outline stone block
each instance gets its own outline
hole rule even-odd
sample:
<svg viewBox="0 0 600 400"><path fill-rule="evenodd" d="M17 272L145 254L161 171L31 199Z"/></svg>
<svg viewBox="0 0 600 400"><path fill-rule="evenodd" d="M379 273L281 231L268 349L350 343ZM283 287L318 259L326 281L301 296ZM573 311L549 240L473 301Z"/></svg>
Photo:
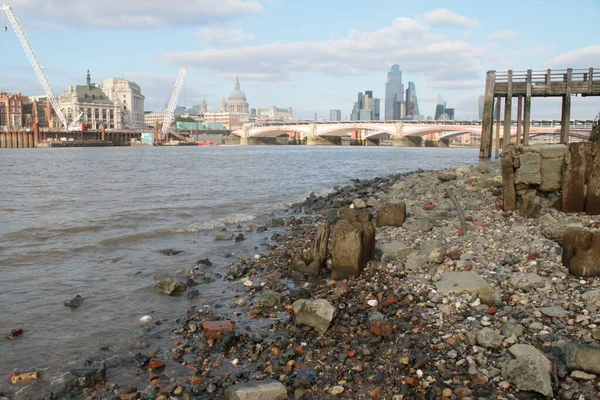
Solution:
<svg viewBox="0 0 600 400"><path fill-rule="evenodd" d="M314 300L300 299L293 303L293 308L296 319L296 323L299 324L310 326L316 330L319 334L323 334L328 330L329 326L335 315L336 309L326 300L322 299Z"/></svg>
<svg viewBox="0 0 600 400"><path fill-rule="evenodd" d="M523 173L520 168L516 173L515 176L515 182L518 184L539 185L542 181L541 173L539 171L534 173Z"/></svg>
<svg viewBox="0 0 600 400"><path fill-rule="evenodd" d="M393 226L400 227L404 225L406 214L406 205L403 203L398 203L396 204L389 204L382 206L377 216L376 223L377 227L388 226Z"/></svg>
<svg viewBox="0 0 600 400"><path fill-rule="evenodd" d="M402 260L409 256L412 252L412 248L407 246L404 243L397 241L393 242L387 243L377 245L377 249L382 253L382 257L387 261L392 260Z"/></svg>
<svg viewBox="0 0 600 400"><path fill-rule="evenodd" d="M235 328L231 321L227 320L222 321L207 321L202 323L203 332L206 338L210 340L218 339L220 337L226 332L235 332Z"/></svg>
<svg viewBox="0 0 600 400"><path fill-rule="evenodd" d="M463 272L447 272L442 275L442 279L436 283L437 291L441 294L445 294L451 292L459 293L465 290L471 292L475 292L488 286L488 283L480 275L473 271L465 271Z"/></svg>
<svg viewBox="0 0 600 400"><path fill-rule="evenodd" d="M557 173L561 173L564 161L564 157L556 158L542 159L540 164L540 168L542 176L546 174Z"/></svg>
<svg viewBox="0 0 600 400"><path fill-rule="evenodd" d="M562 173L545 173L547 174L541 173L541 183L537 189L542 192L551 192L560 191L562 186Z"/></svg>
<svg viewBox="0 0 600 400"><path fill-rule="evenodd" d="M288 397L286 387L278 381L271 379L260 381L254 381L232 385L225 390L225 398L228 400L286 400Z"/></svg>
<svg viewBox="0 0 600 400"><path fill-rule="evenodd" d="M375 229L372 223L363 223L341 220L334 226L332 240L332 279L341 279L353 276L358 276L368 261L372 258L375 248Z"/></svg>
<svg viewBox="0 0 600 400"><path fill-rule="evenodd" d="M539 146L539 150L540 154L543 159L558 158L562 160L565 154L568 150L568 147L564 144L552 144L548 145L543 145Z"/></svg>
<svg viewBox="0 0 600 400"><path fill-rule="evenodd" d="M519 161L520 165L519 170L521 174L528 174L539 173L540 170L541 158L539 153L533 153L530 152L519 155Z"/></svg>

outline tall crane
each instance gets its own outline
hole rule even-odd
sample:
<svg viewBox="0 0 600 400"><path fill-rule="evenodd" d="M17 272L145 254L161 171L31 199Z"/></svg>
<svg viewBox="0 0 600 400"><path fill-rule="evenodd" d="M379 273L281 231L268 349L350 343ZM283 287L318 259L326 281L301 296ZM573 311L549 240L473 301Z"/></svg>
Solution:
<svg viewBox="0 0 600 400"><path fill-rule="evenodd" d="M42 86L48 99L50 102L57 116L60 120L65 130L68 130L74 126L70 127L66 117L62 111L51 87L27 39L19 21L13 12L11 7L7 5L2 5L1 9L6 13L7 17L15 32Z"/></svg>
<svg viewBox="0 0 600 400"><path fill-rule="evenodd" d="M174 114L185 78L186 68L182 67L179 72L173 91L166 110L162 125L161 134L162 138L165 139L171 124L175 119Z"/></svg>

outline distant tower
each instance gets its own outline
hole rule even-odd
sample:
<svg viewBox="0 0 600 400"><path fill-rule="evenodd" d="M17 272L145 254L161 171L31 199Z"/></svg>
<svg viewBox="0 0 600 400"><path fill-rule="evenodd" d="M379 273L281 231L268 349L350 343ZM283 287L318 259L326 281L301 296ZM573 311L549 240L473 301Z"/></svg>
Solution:
<svg viewBox="0 0 600 400"><path fill-rule="evenodd" d="M224 97L221 102L220 108L220 112L227 112L227 102Z"/></svg>
<svg viewBox="0 0 600 400"><path fill-rule="evenodd" d="M203 98L200 105L199 112L199 113L204 114L208 112L208 106L205 98Z"/></svg>
<svg viewBox="0 0 600 400"><path fill-rule="evenodd" d="M441 119L442 115L444 115L446 110L446 103L443 99L441 95L438 95L438 102L436 107L434 119L437 120Z"/></svg>
<svg viewBox="0 0 600 400"><path fill-rule="evenodd" d="M408 87L406 91L406 107L405 116L411 119L420 119L420 116L416 90L414 82L409 82Z"/></svg>
<svg viewBox="0 0 600 400"><path fill-rule="evenodd" d="M402 105L404 102L404 87L402 83L402 72L399 68L399 64L395 64L391 68L390 72L388 72L386 85L385 86L385 109L384 116L385 120L397 120L403 117L401 113Z"/></svg>
<svg viewBox="0 0 600 400"><path fill-rule="evenodd" d="M87 70L87 74L86 78L87 88L90 89L91 89L91 79L90 72L91 71Z"/></svg>

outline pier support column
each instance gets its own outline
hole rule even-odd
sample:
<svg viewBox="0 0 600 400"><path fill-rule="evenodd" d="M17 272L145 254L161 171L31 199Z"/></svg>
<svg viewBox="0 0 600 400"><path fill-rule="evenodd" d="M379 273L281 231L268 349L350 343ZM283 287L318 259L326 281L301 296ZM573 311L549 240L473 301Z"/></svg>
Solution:
<svg viewBox="0 0 600 400"><path fill-rule="evenodd" d="M309 146L325 146L325 145L329 146L335 144L324 138L316 136L309 136L308 138L307 136L307 141L306 145Z"/></svg>
<svg viewBox="0 0 600 400"><path fill-rule="evenodd" d="M449 139L443 138L436 140L437 147L444 148L448 148L450 143L449 144Z"/></svg>
<svg viewBox="0 0 600 400"><path fill-rule="evenodd" d="M511 115L512 109L512 75L513 71L509 69L508 73L507 92L505 103L504 123L503 140L502 149L504 150L508 145L511 141L511 133L512 119Z"/></svg>
<svg viewBox="0 0 600 400"><path fill-rule="evenodd" d="M486 75L486 81L482 127L480 151L479 158L490 158L492 153L493 133L493 120L494 98L495 75L495 71L488 71Z"/></svg>
<svg viewBox="0 0 600 400"><path fill-rule="evenodd" d="M34 139L34 143L33 147L35 147L38 145L40 137L39 132L39 124L38 122L34 122L33 127L33 132L34 136L33 141Z"/></svg>
<svg viewBox="0 0 600 400"><path fill-rule="evenodd" d="M524 106L523 129L523 145L528 147L529 143L530 118L531 112L531 103L532 81L532 69L527 70L526 83L526 93Z"/></svg>
<svg viewBox="0 0 600 400"><path fill-rule="evenodd" d="M501 100L502 100L501 96L497 96L496 105L495 112L496 110L496 121L495 142L495 146L494 144L495 152L495 158L499 158L500 138L500 130L501 122L500 124L501 118L500 119L501 107Z"/></svg>
<svg viewBox="0 0 600 400"><path fill-rule="evenodd" d="M421 137L416 137L404 136L406 137L399 138L397 137L392 140L392 146L395 147L420 147L422 146L423 138Z"/></svg>
<svg viewBox="0 0 600 400"><path fill-rule="evenodd" d="M522 115L522 111L523 97L518 95L517 100L518 104L517 109L517 117L516 122L517 120L516 135L516 143L518 144L522 144L523 142L521 135Z"/></svg>
<svg viewBox="0 0 600 400"><path fill-rule="evenodd" d="M561 136L560 143L565 144L569 144L570 115L571 107L571 96L572 74L572 68L569 68L565 77L566 81L566 93L563 97L562 103L561 126Z"/></svg>

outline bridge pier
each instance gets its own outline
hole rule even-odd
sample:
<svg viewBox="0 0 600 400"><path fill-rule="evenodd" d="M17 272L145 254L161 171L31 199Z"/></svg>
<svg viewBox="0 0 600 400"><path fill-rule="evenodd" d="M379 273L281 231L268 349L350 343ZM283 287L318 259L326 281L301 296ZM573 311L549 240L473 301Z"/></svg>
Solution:
<svg viewBox="0 0 600 400"><path fill-rule="evenodd" d="M314 136L308 136L307 139L306 145L309 146L329 146L336 145L336 143L335 143L330 140L325 138L326 137ZM340 146L341 144L341 138L340 140Z"/></svg>
<svg viewBox="0 0 600 400"><path fill-rule="evenodd" d="M225 145L240 145L241 143L241 138L238 136L232 135L228 135L230 136L225 136L223 137L223 141Z"/></svg>
<svg viewBox="0 0 600 400"><path fill-rule="evenodd" d="M392 143L393 147L422 147L423 142L423 138L422 137L410 136L406 136L398 138L398 137L393 138Z"/></svg>
<svg viewBox="0 0 600 400"><path fill-rule="evenodd" d="M437 147L444 148L448 148L450 144L449 141L449 139L442 138L435 141Z"/></svg>

